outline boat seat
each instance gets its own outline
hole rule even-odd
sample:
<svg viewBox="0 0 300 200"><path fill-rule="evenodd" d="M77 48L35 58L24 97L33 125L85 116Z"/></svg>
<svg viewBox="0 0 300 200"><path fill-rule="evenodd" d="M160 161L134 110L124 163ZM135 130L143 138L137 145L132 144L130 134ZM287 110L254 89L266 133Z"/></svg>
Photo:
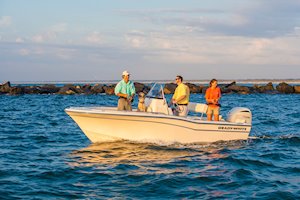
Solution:
<svg viewBox="0 0 300 200"><path fill-rule="evenodd" d="M201 113L201 120L202 118L204 113L206 114L208 108L207 104L203 104L199 103L189 102L188 106L188 110L192 112Z"/></svg>

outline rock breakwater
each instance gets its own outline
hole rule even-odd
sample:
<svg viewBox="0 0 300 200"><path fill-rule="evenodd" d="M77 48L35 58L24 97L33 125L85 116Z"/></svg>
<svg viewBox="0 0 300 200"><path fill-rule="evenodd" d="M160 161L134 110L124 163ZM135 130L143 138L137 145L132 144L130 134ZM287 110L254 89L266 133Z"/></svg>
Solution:
<svg viewBox="0 0 300 200"><path fill-rule="evenodd" d="M27 86L21 85L13 85L8 81L0 85L0 94L14 95L33 94L49 94L72 95L81 94L85 95L102 94L113 95L116 84L86 84L82 85L76 84L67 84L62 86L58 86L54 84L36 85ZM235 93L242 94L261 93L276 94L300 94L300 85L290 85L284 82L282 82L275 86L271 81L265 85L258 85L256 84L249 86L237 84L235 81L228 84L218 84L223 94L231 94ZM208 87L208 85L196 84L190 83L186 83L190 89L190 93L204 93ZM147 93L150 89L150 85L138 82L134 83L137 93L142 92ZM166 83L164 87L164 92L167 94L173 94L176 88L176 84L172 83Z"/></svg>

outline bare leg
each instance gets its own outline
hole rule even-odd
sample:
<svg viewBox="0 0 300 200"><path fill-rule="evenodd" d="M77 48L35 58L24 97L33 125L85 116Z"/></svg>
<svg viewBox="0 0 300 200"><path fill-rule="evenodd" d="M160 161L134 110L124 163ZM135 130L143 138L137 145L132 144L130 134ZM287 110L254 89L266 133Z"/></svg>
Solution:
<svg viewBox="0 0 300 200"><path fill-rule="evenodd" d="M212 114L207 114L207 120L210 121L212 120Z"/></svg>
<svg viewBox="0 0 300 200"><path fill-rule="evenodd" d="M214 114L214 121L219 121L219 115L218 114Z"/></svg>

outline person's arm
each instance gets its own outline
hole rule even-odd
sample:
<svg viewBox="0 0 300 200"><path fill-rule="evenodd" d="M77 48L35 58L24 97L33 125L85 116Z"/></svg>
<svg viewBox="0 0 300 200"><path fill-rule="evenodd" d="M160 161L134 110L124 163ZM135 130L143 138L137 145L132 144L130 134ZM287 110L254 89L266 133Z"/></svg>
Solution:
<svg viewBox="0 0 300 200"><path fill-rule="evenodd" d="M132 91L131 91L132 93L131 97L133 98L135 96L136 90L133 82L132 84L132 88L131 86Z"/></svg>
<svg viewBox="0 0 300 200"><path fill-rule="evenodd" d="M173 104L174 98L175 97L172 97L168 105L171 106Z"/></svg>
<svg viewBox="0 0 300 200"><path fill-rule="evenodd" d="M132 100L134 97L136 92L134 84L133 83L130 85L131 95L132 96L128 97L128 101L132 101Z"/></svg>
<svg viewBox="0 0 300 200"><path fill-rule="evenodd" d="M175 101L175 98L173 102L175 103L178 103L179 102L185 98L186 98L187 95L183 95L181 96L177 99Z"/></svg>
<svg viewBox="0 0 300 200"><path fill-rule="evenodd" d="M210 94L209 96L210 91L208 90L210 90L208 87L205 93L205 97L207 104L211 104L212 103L211 99L209 99Z"/></svg>
<svg viewBox="0 0 300 200"><path fill-rule="evenodd" d="M215 102L217 104L219 104L219 100L221 97L221 90L218 86L218 97Z"/></svg>
<svg viewBox="0 0 300 200"><path fill-rule="evenodd" d="M125 98L127 98L128 95L127 94L119 93L118 92L117 96Z"/></svg>
<svg viewBox="0 0 300 200"><path fill-rule="evenodd" d="M119 97L127 98L127 94L125 94L121 93L121 86L120 82L116 85L115 90L115 95Z"/></svg>
<svg viewBox="0 0 300 200"><path fill-rule="evenodd" d="M174 103L175 99L175 95L177 91L176 92L177 87L175 90L175 91L169 103L170 107L172 104L176 104Z"/></svg>
<svg viewBox="0 0 300 200"><path fill-rule="evenodd" d="M219 100L221 96L221 91L219 87L217 89L217 98L213 99L212 98L212 103L216 105L219 104Z"/></svg>
<svg viewBox="0 0 300 200"><path fill-rule="evenodd" d="M184 91L180 93L182 93L184 94L180 96L176 99L174 99L173 103L177 103L181 101L182 100L187 97L187 93L188 93L186 88L181 88L181 91Z"/></svg>

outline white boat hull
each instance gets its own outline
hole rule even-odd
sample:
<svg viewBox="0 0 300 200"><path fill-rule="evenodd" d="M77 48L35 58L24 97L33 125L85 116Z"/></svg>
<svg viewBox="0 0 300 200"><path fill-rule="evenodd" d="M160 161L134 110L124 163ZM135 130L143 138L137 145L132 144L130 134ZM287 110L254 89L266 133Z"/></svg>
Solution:
<svg viewBox="0 0 300 200"><path fill-rule="evenodd" d="M131 111L118 111L114 108L104 107L100 107L96 108L69 108L64 111L75 121L84 133L93 143L118 140L128 140L141 142L168 143L209 143L219 141L242 140L247 140L251 129L251 124L239 123L240 124L223 121L213 122L192 118L186 118L154 113L147 113Z"/></svg>

